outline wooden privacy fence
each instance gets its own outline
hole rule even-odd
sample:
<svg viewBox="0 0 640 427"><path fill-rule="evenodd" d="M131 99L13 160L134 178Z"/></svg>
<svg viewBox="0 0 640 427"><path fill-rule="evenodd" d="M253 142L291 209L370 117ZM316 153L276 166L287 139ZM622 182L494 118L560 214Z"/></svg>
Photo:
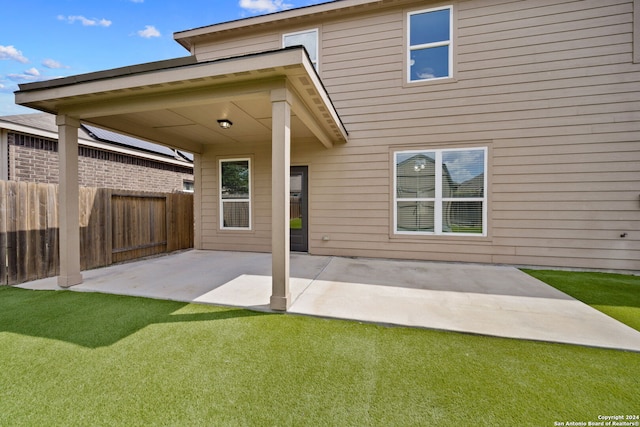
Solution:
<svg viewBox="0 0 640 427"><path fill-rule="evenodd" d="M82 270L105 266L115 263L161 253L193 247L194 234L193 221L193 195L182 193L149 193L80 187L80 249ZM57 275L59 271L58 230L58 185L7 181L0 181L0 285L11 285Z"/></svg>

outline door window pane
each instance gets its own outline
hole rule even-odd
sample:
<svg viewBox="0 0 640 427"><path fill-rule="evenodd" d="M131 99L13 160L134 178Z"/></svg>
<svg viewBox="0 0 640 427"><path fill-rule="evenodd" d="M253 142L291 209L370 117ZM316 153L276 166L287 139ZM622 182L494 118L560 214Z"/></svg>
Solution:
<svg viewBox="0 0 640 427"><path fill-rule="evenodd" d="M299 230L303 228L302 201L302 175L290 175L290 228L292 229Z"/></svg>

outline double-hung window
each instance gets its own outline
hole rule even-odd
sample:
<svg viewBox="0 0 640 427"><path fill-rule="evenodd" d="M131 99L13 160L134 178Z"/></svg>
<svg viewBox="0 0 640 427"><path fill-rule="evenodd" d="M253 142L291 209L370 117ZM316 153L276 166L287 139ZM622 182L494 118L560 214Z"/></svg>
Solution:
<svg viewBox="0 0 640 427"><path fill-rule="evenodd" d="M316 70L318 70L318 58L319 54L318 49L318 29L308 30L285 34L283 36L283 47L287 47L299 45L304 46Z"/></svg>
<svg viewBox="0 0 640 427"><path fill-rule="evenodd" d="M407 58L408 64L407 69L409 82L413 82L452 77L452 6L412 12L408 14L408 41Z"/></svg>
<svg viewBox="0 0 640 427"><path fill-rule="evenodd" d="M486 236L487 211L486 182L487 148L475 148L411 151L402 151L394 153L394 234L473 235Z"/></svg>
<svg viewBox="0 0 640 427"><path fill-rule="evenodd" d="M250 159L222 159L219 164L220 220L220 229L243 230L251 230L251 176Z"/></svg>

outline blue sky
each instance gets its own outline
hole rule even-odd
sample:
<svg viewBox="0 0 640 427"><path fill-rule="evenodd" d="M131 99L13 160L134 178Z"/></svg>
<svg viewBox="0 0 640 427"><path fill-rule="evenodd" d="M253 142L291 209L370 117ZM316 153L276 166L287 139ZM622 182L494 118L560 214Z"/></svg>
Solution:
<svg viewBox="0 0 640 427"><path fill-rule="evenodd" d="M173 39L173 33L203 26L277 11L327 2L326 0L77 0L7 0L3 5L0 17L0 115L21 114L36 111L15 105L13 93L19 83L38 81L183 56L190 54Z"/></svg>

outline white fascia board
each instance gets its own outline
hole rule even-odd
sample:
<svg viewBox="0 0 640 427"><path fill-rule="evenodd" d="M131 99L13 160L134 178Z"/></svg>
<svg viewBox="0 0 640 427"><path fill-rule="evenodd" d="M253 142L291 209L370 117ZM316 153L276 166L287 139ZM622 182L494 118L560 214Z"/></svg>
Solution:
<svg viewBox="0 0 640 427"><path fill-rule="evenodd" d="M57 132L54 132L14 123L0 120L0 128L1 128L18 132L25 134L37 136L50 139L57 141L59 137ZM91 142L88 140L79 135L78 138L80 143Z"/></svg>

